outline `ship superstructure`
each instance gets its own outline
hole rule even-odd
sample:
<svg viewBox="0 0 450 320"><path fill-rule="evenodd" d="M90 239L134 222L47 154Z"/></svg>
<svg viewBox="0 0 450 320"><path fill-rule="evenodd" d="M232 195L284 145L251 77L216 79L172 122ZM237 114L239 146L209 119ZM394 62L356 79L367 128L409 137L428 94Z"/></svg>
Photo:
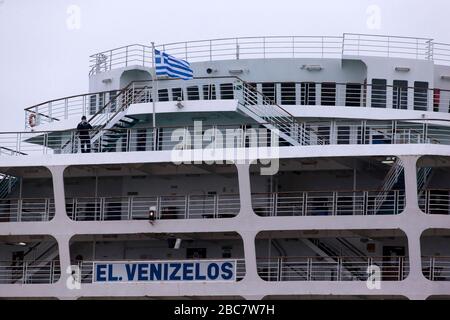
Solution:
<svg viewBox="0 0 450 320"><path fill-rule="evenodd" d="M398 299L429 299L450 297L450 46L430 39L353 34L334 37L299 36L220 39L157 45L157 49L190 62L195 76L193 80L153 79L153 48L145 45L131 45L92 55L88 93L49 101L25 109L25 131L0 134L0 298L106 298L309 299L313 298ZM77 124L84 114L92 126L89 153L81 153Z"/></svg>

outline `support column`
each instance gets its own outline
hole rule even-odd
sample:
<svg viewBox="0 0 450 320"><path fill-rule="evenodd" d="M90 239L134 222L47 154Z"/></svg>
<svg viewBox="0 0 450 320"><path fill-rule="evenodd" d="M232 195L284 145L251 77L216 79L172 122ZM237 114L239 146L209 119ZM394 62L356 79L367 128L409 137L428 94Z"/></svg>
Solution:
<svg viewBox="0 0 450 320"><path fill-rule="evenodd" d="M80 295L76 293L79 293L82 289L82 285L81 287L77 287L70 278L72 276L72 272L76 272L77 270L72 269L72 264L70 254L70 245L71 235L57 235L55 237L58 244L60 265L60 269L61 275L59 280L56 285L58 286L57 290L58 294L58 298L62 300L75 300ZM80 281L82 279L77 279Z"/></svg>
<svg viewBox="0 0 450 320"><path fill-rule="evenodd" d="M413 284L418 286L411 292L421 292L421 287L420 283L424 281L428 281L423 274L422 269L421 239L423 228L415 226L408 230L405 230L408 242L409 260L409 266L410 264L408 280Z"/></svg>
<svg viewBox="0 0 450 320"><path fill-rule="evenodd" d="M410 215L421 216L421 211L418 204L417 179L417 164L418 156L402 156L398 158L400 158L402 162L404 169L405 188L406 202L405 210L406 214Z"/></svg>
<svg viewBox="0 0 450 320"><path fill-rule="evenodd" d="M47 167L50 171L52 175L53 186L55 207L55 213L54 222L69 222L70 220L67 215L66 208L65 194L64 181L64 172L67 167L65 166L51 166Z"/></svg>
<svg viewBox="0 0 450 320"><path fill-rule="evenodd" d="M250 285L257 287L259 282L260 283L264 281L259 277L257 270L256 251L256 246L255 244L257 232L251 231L244 231L240 233L244 246L245 263L246 271L246 275L243 281L246 282L253 283Z"/></svg>
<svg viewBox="0 0 450 320"><path fill-rule="evenodd" d="M236 164L238 174L239 186L240 201L240 205L241 209L240 208L239 218L244 219L244 218L253 217L254 215L252 204L251 190L250 171L250 164L246 163L246 164Z"/></svg>

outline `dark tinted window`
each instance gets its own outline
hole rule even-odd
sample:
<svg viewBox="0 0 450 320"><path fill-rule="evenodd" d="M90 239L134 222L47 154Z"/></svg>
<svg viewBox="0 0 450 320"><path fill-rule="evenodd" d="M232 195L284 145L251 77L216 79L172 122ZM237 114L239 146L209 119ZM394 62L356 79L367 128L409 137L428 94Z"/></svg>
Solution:
<svg viewBox="0 0 450 320"><path fill-rule="evenodd" d="M296 103L296 87L295 83L282 83L281 86L281 104L284 105L295 105Z"/></svg>
<svg viewBox="0 0 450 320"><path fill-rule="evenodd" d="M196 86L192 86L187 88L187 92L188 100L200 100L199 88Z"/></svg>
<svg viewBox="0 0 450 320"><path fill-rule="evenodd" d="M220 93L221 99L226 100L230 100L234 99L233 84L231 83L226 83L224 84L220 84Z"/></svg>
<svg viewBox="0 0 450 320"><path fill-rule="evenodd" d="M322 83L321 94L321 104L325 106L335 106L336 104L336 83Z"/></svg>
<svg viewBox="0 0 450 320"><path fill-rule="evenodd" d="M414 83L414 110L422 111L426 111L427 110L428 100L428 82L420 82L418 81Z"/></svg>
<svg viewBox="0 0 450 320"><path fill-rule="evenodd" d="M386 99L387 81L384 79L373 79L372 82L372 88L371 99L372 107L375 108L386 108Z"/></svg>
<svg viewBox="0 0 450 320"><path fill-rule="evenodd" d="M301 86L301 105L315 105L316 103L316 87L315 83L302 83Z"/></svg>
<svg viewBox="0 0 450 320"><path fill-rule="evenodd" d="M355 107L360 107L362 104L362 85L360 84L347 84L346 89L346 106Z"/></svg>
<svg viewBox="0 0 450 320"><path fill-rule="evenodd" d="M276 102L276 87L274 83L263 83L262 86L262 94L272 101L272 102Z"/></svg>
<svg viewBox="0 0 450 320"><path fill-rule="evenodd" d="M393 108L396 109L408 109L408 81L402 80L394 80L393 83Z"/></svg>

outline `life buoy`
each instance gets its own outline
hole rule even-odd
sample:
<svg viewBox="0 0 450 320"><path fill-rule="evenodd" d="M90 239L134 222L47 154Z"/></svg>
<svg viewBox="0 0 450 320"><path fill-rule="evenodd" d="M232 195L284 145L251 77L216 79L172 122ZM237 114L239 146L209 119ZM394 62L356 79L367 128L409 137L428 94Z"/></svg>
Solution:
<svg viewBox="0 0 450 320"><path fill-rule="evenodd" d="M29 115L28 122L30 127L32 128L36 126L37 118L36 119L36 114L33 113Z"/></svg>

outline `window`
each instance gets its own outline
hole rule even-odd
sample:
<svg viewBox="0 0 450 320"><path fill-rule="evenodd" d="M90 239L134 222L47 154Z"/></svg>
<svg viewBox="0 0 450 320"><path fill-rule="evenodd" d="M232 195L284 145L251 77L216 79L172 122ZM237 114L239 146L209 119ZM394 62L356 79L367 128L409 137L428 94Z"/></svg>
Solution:
<svg viewBox="0 0 450 320"><path fill-rule="evenodd" d="M335 106L336 104L336 83L322 83L321 94L321 105L326 106Z"/></svg>
<svg viewBox="0 0 450 320"><path fill-rule="evenodd" d="M386 108L386 104L387 98L386 100L387 81L384 79L373 79L372 82L372 99L371 103L373 108Z"/></svg>
<svg viewBox="0 0 450 320"><path fill-rule="evenodd" d="M439 112L440 107L441 95L441 89L434 89L433 94L433 111L435 112Z"/></svg>
<svg viewBox="0 0 450 320"><path fill-rule="evenodd" d="M183 94L183 92L181 88L173 88L172 91L173 100L175 101L179 100L183 100L184 99Z"/></svg>
<svg viewBox="0 0 450 320"><path fill-rule="evenodd" d="M362 102L362 85L360 84L356 84L349 83L346 87L346 106L353 107L360 107Z"/></svg>
<svg viewBox="0 0 450 320"><path fill-rule="evenodd" d="M187 88L187 92L188 100L200 100L199 88L196 86L192 86Z"/></svg>
<svg viewBox="0 0 450 320"><path fill-rule="evenodd" d="M90 98L90 106L89 111L90 115L94 115L97 111L97 96L95 95L91 95Z"/></svg>
<svg viewBox="0 0 450 320"><path fill-rule="evenodd" d="M276 87L274 83L263 83L262 86L262 94L273 102L276 102Z"/></svg>
<svg viewBox="0 0 450 320"><path fill-rule="evenodd" d="M115 112L116 110L117 104L116 106L116 101L117 91L110 91L110 99L111 103L110 104L110 108L111 112Z"/></svg>
<svg viewBox="0 0 450 320"><path fill-rule="evenodd" d="M315 83L302 83L301 86L301 105L315 105L316 103L316 88Z"/></svg>
<svg viewBox="0 0 450 320"><path fill-rule="evenodd" d="M337 129L337 144L350 144L350 126L339 126Z"/></svg>
<svg viewBox="0 0 450 320"><path fill-rule="evenodd" d="M100 93L98 96L99 100L98 98L98 104L99 112L100 110L103 114L106 110L103 109L105 105L104 99L105 97L104 98L104 93Z"/></svg>
<svg viewBox="0 0 450 320"><path fill-rule="evenodd" d="M165 102L169 101L169 94L168 89L160 89L162 90L158 90L158 98L160 102Z"/></svg>
<svg viewBox="0 0 450 320"><path fill-rule="evenodd" d="M204 85L203 88L203 99L206 100L215 100L216 98L216 88L214 84L209 84L211 85Z"/></svg>
<svg viewBox="0 0 450 320"><path fill-rule="evenodd" d="M414 83L414 110L423 111L427 111L428 101L428 82L422 82L418 81Z"/></svg>
<svg viewBox="0 0 450 320"><path fill-rule="evenodd" d="M396 109L404 109L404 110L408 109L408 81L402 80L394 80L393 85L393 108Z"/></svg>
<svg viewBox="0 0 450 320"><path fill-rule="evenodd" d="M234 99L233 84L231 83L227 83L223 84L220 84L220 95L222 100L230 100Z"/></svg>
<svg viewBox="0 0 450 320"><path fill-rule="evenodd" d="M296 105L296 87L295 83L282 83L281 86L281 104L284 105Z"/></svg>

